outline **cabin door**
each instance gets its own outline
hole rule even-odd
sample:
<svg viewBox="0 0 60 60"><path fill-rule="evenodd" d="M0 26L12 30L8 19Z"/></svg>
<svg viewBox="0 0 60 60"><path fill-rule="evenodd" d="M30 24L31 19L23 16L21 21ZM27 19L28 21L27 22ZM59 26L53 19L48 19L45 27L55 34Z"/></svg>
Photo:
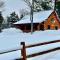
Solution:
<svg viewBox="0 0 60 60"><path fill-rule="evenodd" d="M42 23L40 26L40 30L44 30L44 25Z"/></svg>

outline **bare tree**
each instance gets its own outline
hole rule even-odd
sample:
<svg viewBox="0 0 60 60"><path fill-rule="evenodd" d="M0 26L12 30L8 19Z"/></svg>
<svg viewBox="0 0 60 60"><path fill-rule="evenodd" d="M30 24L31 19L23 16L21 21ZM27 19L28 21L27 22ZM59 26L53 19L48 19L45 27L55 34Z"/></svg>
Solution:
<svg viewBox="0 0 60 60"><path fill-rule="evenodd" d="M29 14L31 12L29 12L25 9L20 9L20 18L21 20L24 16Z"/></svg>
<svg viewBox="0 0 60 60"><path fill-rule="evenodd" d="M36 11L34 12L44 10L53 9L53 5L52 1L54 2L55 0L34 0L34 8L33 11ZM33 0L24 0L31 9L32 2Z"/></svg>
<svg viewBox="0 0 60 60"><path fill-rule="evenodd" d="M53 1L49 0L24 0L30 8L31 10L30 9L30 14L31 26L31 32L33 32L33 14L34 10L36 12L43 10L46 10L51 9L51 2Z"/></svg>
<svg viewBox="0 0 60 60"><path fill-rule="evenodd" d="M26 2L29 7L31 7L31 1L33 0L24 0L22 1Z"/></svg>
<svg viewBox="0 0 60 60"><path fill-rule="evenodd" d="M30 14L31 26L31 35L33 32L33 17L34 5L34 0L24 0L30 8Z"/></svg>

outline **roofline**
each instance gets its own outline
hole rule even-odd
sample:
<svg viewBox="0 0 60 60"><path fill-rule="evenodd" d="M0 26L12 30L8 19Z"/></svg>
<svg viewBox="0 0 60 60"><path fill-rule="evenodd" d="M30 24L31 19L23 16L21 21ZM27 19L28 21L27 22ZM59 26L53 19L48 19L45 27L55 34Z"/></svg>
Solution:
<svg viewBox="0 0 60 60"><path fill-rule="evenodd" d="M56 11L55 12L57 17L56 17L59 21L60 23L60 19Z"/></svg>
<svg viewBox="0 0 60 60"><path fill-rule="evenodd" d="M49 15L47 19L44 20L47 20L49 18L54 11L55 10L51 9L52 11L50 15ZM23 24L28 24L26 23L20 23ZM50 11L48 10L43 10L46 11ZM40 22L35 22L38 23L42 23ZM34 21L33 23L35 23ZM15 24L14 22L13 24Z"/></svg>

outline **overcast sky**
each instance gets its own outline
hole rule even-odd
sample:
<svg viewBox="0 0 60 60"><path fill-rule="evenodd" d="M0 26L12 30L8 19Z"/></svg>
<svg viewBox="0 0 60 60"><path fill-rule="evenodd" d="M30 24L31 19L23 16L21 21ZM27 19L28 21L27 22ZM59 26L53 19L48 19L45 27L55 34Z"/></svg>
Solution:
<svg viewBox="0 0 60 60"><path fill-rule="evenodd" d="M4 1L5 1L5 5L3 13L4 18L5 17L9 15L9 14L15 11L15 12L19 14L20 9L25 9L29 11L30 10L27 4L28 3L26 3L22 0L2 0ZM51 0L54 1L56 0ZM0 0L0 1L1 1L1 0Z"/></svg>
<svg viewBox="0 0 60 60"><path fill-rule="evenodd" d="M14 11L17 13L19 13L20 8L21 9L25 9L29 10L29 8L26 3L22 0L3 0L5 1L5 5L3 13L3 16L7 16Z"/></svg>

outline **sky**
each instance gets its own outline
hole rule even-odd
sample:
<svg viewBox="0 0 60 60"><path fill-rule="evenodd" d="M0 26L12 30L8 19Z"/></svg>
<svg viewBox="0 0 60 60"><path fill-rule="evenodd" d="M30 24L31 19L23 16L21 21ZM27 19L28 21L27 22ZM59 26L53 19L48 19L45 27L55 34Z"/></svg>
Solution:
<svg viewBox="0 0 60 60"><path fill-rule="evenodd" d="M27 4L28 3L24 2L24 0L3 0L1 1L5 1L5 5L3 9L3 12L2 13L4 17L6 17L10 15L11 13L15 11L17 15L18 14L20 17L20 9L25 9L29 11L30 9ZM55 0L51 0L53 1ZM31 0L30 1L31 3Z"/></svg>
<svg viewBox="0 0 60 60"><path fill-rule="evenodd" d="M22 0L4 0L5 2L4 11L2 12L4 17L9 16L9 14L15 11L18 15L20 10L20 9L24 9L29 10L29 8L27 4L28 3L26 3Z"/></svg>

